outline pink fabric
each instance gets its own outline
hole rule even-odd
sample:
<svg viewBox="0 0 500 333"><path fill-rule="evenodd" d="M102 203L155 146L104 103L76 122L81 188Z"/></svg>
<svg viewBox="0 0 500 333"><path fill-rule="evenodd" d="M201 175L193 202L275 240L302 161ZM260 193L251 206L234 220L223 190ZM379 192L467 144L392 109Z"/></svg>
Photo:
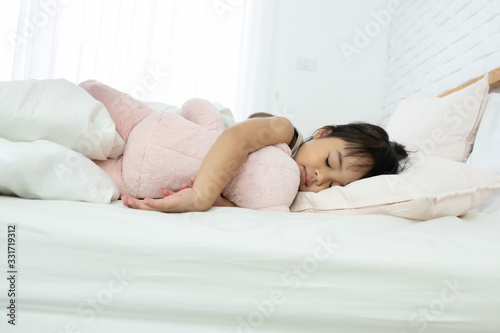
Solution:
<svg viewBox="0 0 500 333"><path fill-rule="evenodd" d="M158 190L164 187L177 192L183 183L190 183L190 178L197 175L202 162L209 149L224 129L223 122L217 110L212 103L202 99L191 99L183 105L181 115L173 113L155 111L145 104L121 92L99 82L90 80L79 84L95 98L104 104L116 125L116 129L126 142L124 154L115 159L104 161L93 161L114 180L120 190L120 196L125 194L141 198L148 197L159 198ZM274 146L266 147L249 155L247 160L223 191L223 196L237 205L245 208L287 211L297 193L300 180L299 170L294 160L290 157L291 151L285 143Z"/></svg>

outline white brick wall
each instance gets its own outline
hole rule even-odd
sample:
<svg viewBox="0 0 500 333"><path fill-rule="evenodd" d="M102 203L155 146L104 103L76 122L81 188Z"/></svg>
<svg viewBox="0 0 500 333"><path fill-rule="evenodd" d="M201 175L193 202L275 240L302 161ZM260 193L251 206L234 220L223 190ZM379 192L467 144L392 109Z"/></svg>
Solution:
<svg viewBox="0 0 500 333"><path fill-rule="evenodd" d="M422 97L436 96L488 71L500 67L500 0L399 0L400 12L393 16L390 27L389 38L388 63L386 81L386 94L384 102L383 119L384 124L397 106L400 98L407 96Z"/></svg>

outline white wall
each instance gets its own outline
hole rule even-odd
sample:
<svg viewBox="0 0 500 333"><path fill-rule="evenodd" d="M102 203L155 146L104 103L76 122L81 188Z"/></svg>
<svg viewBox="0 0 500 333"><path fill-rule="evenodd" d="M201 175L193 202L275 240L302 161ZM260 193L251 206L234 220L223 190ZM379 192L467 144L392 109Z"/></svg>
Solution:
<svg viewBox="0 0 500 333"><path fill-rule="evenodd" d="M500 0L419 0L417 1L401 1L400 15L395 16L391 23L388 56L388 66L384 115L386 120L396 107L401 97L409 96L418 97L432 97L440 94L500 66Z"/></svg>
<svg viewBox="0 0 500 333"><path fill-rule="evenodd" d="M394 3L387 0L278 0L277 9L276 29L274 40L271 87L267 111L287 116L303 133L307 137L316 129L327 124L342 123L359 120L379 123L384 100L388 37L388 22L377 23L371 12L387 11L389 6L395 7ZM299 57L317 59L317 71L296 70L296 62ZM348 48L347 43L358 50L349 57L345 56L341 49L342 42ZM365 40L359 37L356 28L363 30L367 28L372 36ZM277 101L275 92L279 93Z"/></svg>

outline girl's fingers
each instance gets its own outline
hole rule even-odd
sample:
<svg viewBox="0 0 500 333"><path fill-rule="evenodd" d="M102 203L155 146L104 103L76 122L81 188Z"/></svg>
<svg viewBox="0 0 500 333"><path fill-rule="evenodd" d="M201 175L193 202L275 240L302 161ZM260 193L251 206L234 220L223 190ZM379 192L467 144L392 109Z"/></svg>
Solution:
<svg viewBox="0 0 500 333"><path fill-rule="evenodd" d="M168 196L173 194L176 193L168 189L159 189L158 191L160 195L165 196L163 197Z"/></svg>
<svg viewBox="0 0 500 333"><path fill-rule="evenodd" d="M175 208L175 206L172 201L176 202L175 201L172 196L167 196L161 199L146 198L141 202L148 208L144 208L147 209L166 212L167 212L171 211L174 206ZM175 193L175 192L170 191L170 192Z"/></svg>
<svg viewBox="0 0 500 333"><path fill-rule="evenodd" d="M169 205L165 205L165 202L161 199L145 198L142 200L129 196L123 196L122 201L124 205L130 208L154 211L166 211L169 209Z"/></svg>
<svg viewBox="0 0 500 333"><path fill-rule="evenodd" d="M130 196L122 196L122 201L124 205L130 208L138 209L151 210L155 210L154 208L149 205L144 201Z"/></svg>
<svg viewBox="0 0 500 333"><path fill-rule="evenodd" d="M174 192L167 189L161 189L165 194L172 193L172 195L168 195L160 199L145 198L142 200L126 195L122 197L123 204L128 207L136 209L152 210L156 211L176 213L194 211L203 211L211 207L208 202L203 202L204 198L199 196L191 187L178 192Z"/></svg>
<svg viewBox="0 0 500 333"><path fill-rule="evenodd" d="M143 200L144 204L145 204L150 207L154 208L155 206L155 201L156 203L155 199L150 198L146 198Z"/></svg>
<svg viewBox="0 0 500 333"><path fill-rule="evenodd" d="M188 188L192 188L193 185L196 177L194 176L190 178L191 184L182 183L180 190L183 190ZM166 189L159 189L159 193L164 196L172 195L172 194L176 193L176 192Z"/></svg>

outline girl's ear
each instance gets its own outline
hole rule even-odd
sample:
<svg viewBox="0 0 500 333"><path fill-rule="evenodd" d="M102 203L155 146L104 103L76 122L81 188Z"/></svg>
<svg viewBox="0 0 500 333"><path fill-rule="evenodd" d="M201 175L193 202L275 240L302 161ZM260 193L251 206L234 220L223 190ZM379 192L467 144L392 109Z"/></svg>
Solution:
<svg viewBox="0 0 500 333"><path fill-rule="evenodd" d="M326 126L316 131L313 135L313 139L317 139L322 138L329 135L331 133L332 133L336 125L329 125L331 126Z"/></svg>

